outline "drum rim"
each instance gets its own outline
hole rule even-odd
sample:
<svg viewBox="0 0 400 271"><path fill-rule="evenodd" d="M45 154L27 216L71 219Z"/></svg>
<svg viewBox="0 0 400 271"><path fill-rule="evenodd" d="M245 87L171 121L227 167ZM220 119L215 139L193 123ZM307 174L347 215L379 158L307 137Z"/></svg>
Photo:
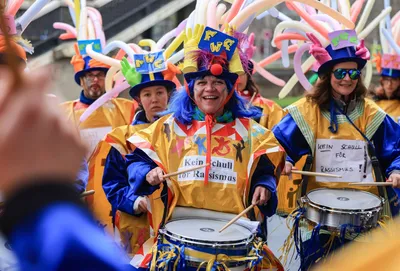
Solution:
<svg viewBox="0 0 400 271"><path fill-rule="evenodd" d="M384 202L382 198L372 193L365 191L354 189L342 189L322 188L318 188L310 191L304 196L305 200L305 203L315 208L319 209L323 209L323 211L337 213L362 213L370 211L376 211L378 212L382 210ZM341 191L339 190L354 191L361 192L365 194L371 195L377 198L380 202L378 206L359 209L347 209L335 208L327 206L321 205L312 201L308 196L308 194L318 190L336 190Z"/></svg>
<svg viewBox="0 0 400 271"><path fill-rule="evenodd" d="M228 222L227 220L221 219L212 219L200 217L187 217L185 218L175 219L167 222L164 226L164 228L159 230L160 233L171 238L187 243L206 246L211 247L220 247L233 246L246 245L246 246L252 242L254 240L256 233L252 233L250 229L244 225L240 224L240 226L249 230L249 237L243 239L232 241L210 241L198 240L191 238L184 237L171 232L166 229L165 226L166 225L170 222L174 222L182 220L198 219L202 219L212 221L217 221Z"/></svg>

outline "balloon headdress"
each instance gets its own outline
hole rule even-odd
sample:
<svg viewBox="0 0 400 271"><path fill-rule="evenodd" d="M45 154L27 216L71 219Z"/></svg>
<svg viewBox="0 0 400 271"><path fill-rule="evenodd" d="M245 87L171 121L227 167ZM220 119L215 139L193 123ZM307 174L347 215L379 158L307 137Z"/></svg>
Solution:
<svg viewBox="0 0 400 271"><path fill-rule="evenodd" d="M313 67L318 70L318 74L322 74L336 62L340 61L345 54L361 65L358 68L362 68L368 58L369 53L362 40L369 35L374 28L392 11L390 6L385 7L379 15L375 18L366 26L366 22L375 2L374 0L357 0L351 5L346 1L331 1L331 7L320 2L310 0L305 4L300 4L306 1L285 1L288 8L296 12L301 18L299 21L293 20L276 10L269 10L270 15L282 20L276 27L273 35L272 46L281 49L282 61L285 67L289 67L289 61L288 54L294 52L293 64L295 73L280 92L278 97L282 98L286 96L298 81L299 81L306 90L311 90L312 86L303 74ZM339 30L345 30L339 37L339 43L343 44L343 39L352 37L352 40L346 40L351 43L357 38L360 42L347 47L354 47L348 53L346 48L342 51L332 44L338 41L336 35L340 35ZM372 77L372 68L371 64L367 62L364 83L368 87ZM305 52L310 52L311 56L307 60L302 63L302 57ZM351 35L344 34L351 30L355 30ZM358 15L363 10L361 16Z"/></svg>
<svg viewBox="0 0 400 271"><path fill-rule="evenodd" d="M381 76L396 78L400 78L400 28L395 24L398 24L400 16L400 10L392 19L388 18L386 21L382 21L380 25L381 42L383 54L376 55L375 61L377 69L381 74Z"/></svg>
<svg viewBox="0 0 400 271"><path fill-rule="evenodd" d="M23 0L9 0L5 1L1 1L1 3L4 14L5 22L8 29L8 34L12 37L11 42L12 50L21 61L22 62L26 63L27 59L26 53L34 54L33 53L34 50L30 42L22 38L22 34L33 19L37 14L50 0L39 0L35 1L23 15L16 19L15 17L23 2ZM0 32L0 53L1 55L7 52L6 44L4 36Z"/></svg>
<svg viewBox="0 0 400 271"><path fill-rule="evenodd" d="M102 16L97 10L91 7L86 7L85 2L81 1L79 7L77 7L69 0L66 1L70 9L70 14L75 26L58 22L53 24L54 28L67 31L59 36L61 40L77 39L77 43L74 44L75 54L70 61L74 68L75 74L74 78L76 83L80 85L81 77L85 75L87 72L99 70L106 73L110 67L109 65L93 59L88 54L86 50L87 45L92 44L93 51L102 52L105 45L105 36L102 27Z"/></svg>

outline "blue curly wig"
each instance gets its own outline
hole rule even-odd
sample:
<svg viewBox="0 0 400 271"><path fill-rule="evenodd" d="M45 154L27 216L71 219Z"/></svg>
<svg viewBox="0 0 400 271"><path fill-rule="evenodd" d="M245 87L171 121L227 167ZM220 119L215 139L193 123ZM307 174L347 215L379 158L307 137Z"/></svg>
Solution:
<svg viewBox="0 0 400 271"><path fill-rule="evenodd" d="M181 88L181 89L175 92L171 98L169 105L167 110L162 113L162 115L171 114L180 122L186 125L190 124L193 120L193 116L196 105L192 99L188 95L184 87ZM225 106L223 110L228 110L232 112L233 118L239 118L244 117L248 118L257 119L261 117L262 113L259 109L253 106L246 108L248 102L244 99L238 95L235 90L232 96ZM193 90L195 81L204 78L197 78L194 80L190 81L188 85L191 96L193 97ZM228 89L231 90L233 87L232 83L226 80L224 80Z"/></svg>

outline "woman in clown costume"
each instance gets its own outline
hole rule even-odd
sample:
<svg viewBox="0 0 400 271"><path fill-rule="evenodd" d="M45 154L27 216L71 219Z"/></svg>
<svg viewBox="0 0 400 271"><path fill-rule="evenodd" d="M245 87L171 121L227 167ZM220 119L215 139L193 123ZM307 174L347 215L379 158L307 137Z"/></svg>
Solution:
<svg viewBox="0 0 400 271"><path fill-rule="evenodd" d="M152 228L156 237L159 229L167 222L175 207L187 207L234 214L238 214L251 204L256 204L258 209L266 216L274 215L277 206L276 181L285 155L271 132L249 118L258 118L261 114L254 106L247 109L246 102L235 92L238 74L244 72L236 50L230 61L224 53L220 54L203 49L199 51L198 46L204 39L202 26L196 26L193 37L185 41L185 57L183 70L186 82L185 89L178 91L173 97L170 104L168 114L161 118L148 128L140 131L128 140L137 147L132 154L126 155L128 179L135 193L141 195L158 195L155 199L150 201L152 213ZM203 168L185 175L178 176L167 182L163 177L163 173L169 173L184 169L188 165L208 165ZM150 264L147 257L142 257L141 261L136 267L148 268L157 263ZM265 261L281 269L280 262L270 254ZM217 31L217 35L231 37ZM230 170L223 168L224 164L230 166ZM210 267L221 262L208 263ZM162 209L153 207L161 204Z"/></svg>
<svg viewBox="0 0 400 271"><path fill-rule="evenodd" d="M310 154L313 159L312 164L312 170L320 173L322 169L337 168L347 169L336 174L342 175L341 182L334 178L311 177L301 185L302 197L309 191L319 188L347 188L349 182L385 181L379 172L381 168L388 179L397 188L400 184L400 147L398 140L400 133L400 127L384 112L373 102L365 97L367 91L361 77L361 72L370 56L369 52L362 41L356 46L347 44L344 48L337 48L331 43L325 49L313 34L306 34L312 42L310 52L321 65L318 70L319 80L310 92L302 99L287 108L289 114L273 129L275 136L287 152L289 157L293 159L292 163L287 162L285 168L286 173L290 173L293 164L304 155ZM306 270L319 259L355 237L341 234L339 238L333 237L330 232L323 229L302 224L294 230L301 231L295 236L303 238L295 240L301 257L301 270ZM362 188L358 188L387 198L390 204L385 204L384 213L390 216L398 214L398 204L396 195L391 187L378 191L377 187L367 186ZM348 152L338 156L333 152L323 152L323 144L345 146L355 144L364 147L362 153L347 158ZM380 166L371 166L370 156L377 156ZM355 163L357 170L352 168ZM360 163L362 168L357 168ZM353 31L351 35L356 35Z"/></svg>
<svg viewBox="0 0 400 271"><path fill-rule="evenodd" d="M130 137L137 131L146 128L158 118L157 114L166 110L169 98L176 86L172 79L178 71L172 64L168 65L169 69L162 72L153 73L153 77L148 74L140 74L131 69L127 59L122 59L122 72L129 83L132 87L129 93L139 104L139 109L135 116L131 125L122 126L115 129L102 140L97 148L109 149L105 164L103 178L103 188L106 195L113 208L114 223L117 229L121 239L121 243L126 252L131 255L135 254L139 248L149 237L149 226L147 218L147 203L144 197L138 196L133 193L128 181L126 173L125 155L129 154L135 148L126 140ZM103 149L98 152L102 153Z"/></svg>
<svg viewBox="0 0 400 271"><path fill-rule="evenodd" d="M400 70L391 68L383 68L381 74L380 83L380 87L377 88L371 97L376 103L381 108L398 123L400 123Z"/></svg>

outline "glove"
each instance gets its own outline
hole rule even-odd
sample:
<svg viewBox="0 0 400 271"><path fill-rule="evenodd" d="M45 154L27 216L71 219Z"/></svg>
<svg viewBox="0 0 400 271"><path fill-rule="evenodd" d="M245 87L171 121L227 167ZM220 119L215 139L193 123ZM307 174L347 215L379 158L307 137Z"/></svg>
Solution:
<svg viewBox="0 0 400 271"><path fill-rule="evenodd" d="M249 60L250 59L253 57L253 56L257 48L254 44L255 37L254 33L251 33L248 39L248 46L245 50L245 53Z"/></svg>
<svg viewBox="0 0 400 271"><path fill-rule="evenodd" d="M321 43L316 36L312 33L306 33L307 36L312 43L311 47L309 51L309 52L318 62L321 65L328 61L332 59L328 52L327 52L325 48L323 48Z"/></svg>
<svg viewBox="0 0 400 271"><path fill-rule="evenodd" d="M356 53L355 54L359 57L365 60L369 60L370 58L370 53L368 49L365 46L364 42L365 42L363 38L358 46L357 44L356 51Z"/></svg>
<svg viewBox="0 0 400 271"><path fill-rule="evenodd" d="M162 73L164 77L164 80L168 80L172 81L176 75L176 74L180 74L182 73L178 67L173 64L169 62L167 62L167 70L163 71Z"/></svg>
<svg viewBox="0 0 400 271"><path fill-rule="evenodd" d="M372 62L375 63L377 71L379 72L377 73L381 73L382 69L382 57L380 53L376 53L378 54L373 54L373 57Z"/></svg>
<svg viewBox="0 0 400 271"><path fill-rule="evenodd" d="M110 66L99 61L95 59L91 59L89 62L89 67L95 67L110 68Z"/></svg>
<svg viewBox="0 0 400 271"><path fill-rule="evenodd" d="M80 71L83 70L85 63L85 62L80 54L79 48L77 43L74 44L75 56L73 56L70 62L73 66L75 73Z"/></svg>
<svg viewBox="0 0 400 271"><path fill-rule="evenodd" d="M121 70L125 78L129 85L133 87L134 86L140 83L141 83L142 76L141 74L137 72L135 68L131 66L127 59L124 57L121 61Z"/></svg>
<svg viewBox="0 0 400 271"><path fill-rule="evenodd" d="M198 70L197 64L197 60L194 59L191 55L191 53L198 50L198 45L202 36L205 26L203 25L197 24L194 29L193 32L191 28L189 28L185 36L184 41L184 53L185 57L184 62L183 72L186 73L194 72Z"/></svg>

